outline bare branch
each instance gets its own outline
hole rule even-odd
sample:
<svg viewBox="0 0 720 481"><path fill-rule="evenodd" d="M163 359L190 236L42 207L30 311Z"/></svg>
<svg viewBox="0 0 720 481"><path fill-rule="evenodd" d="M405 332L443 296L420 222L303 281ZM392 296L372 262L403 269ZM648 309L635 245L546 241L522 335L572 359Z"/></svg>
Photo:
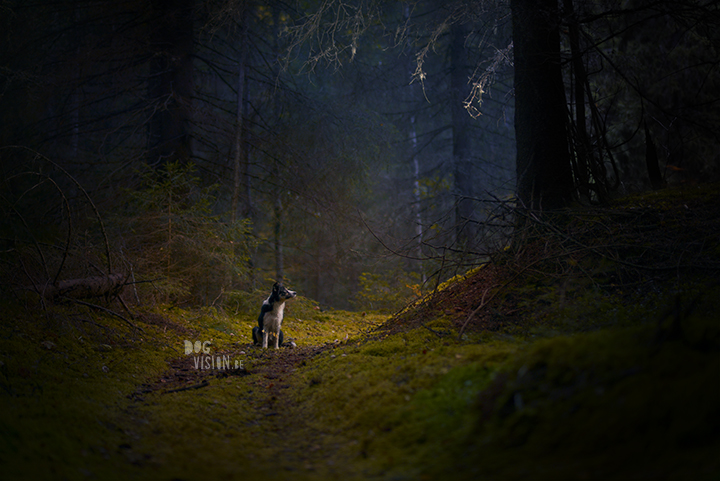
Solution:
<svg viewBox="0 0 720 481"><path fill-rule="evenodd" d="M106 274L112 274L112 260L110 254L110 249L108 237L102 218L100 215L98 210L87 191L84 188L74 177L61 166L44 155L26 146L8 146L1 149L18 149L27 151L33 153L37 159L41 159L52 165L70 179L83 194L91 207L98 221L104 240L107 259L107 266L108 270Z"/></svg>

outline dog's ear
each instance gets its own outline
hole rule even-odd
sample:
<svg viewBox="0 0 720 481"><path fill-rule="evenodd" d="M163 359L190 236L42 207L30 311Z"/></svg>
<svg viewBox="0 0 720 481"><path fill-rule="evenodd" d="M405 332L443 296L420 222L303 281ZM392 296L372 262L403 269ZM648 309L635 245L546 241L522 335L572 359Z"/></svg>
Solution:
<svg viewBox="0 0 720 481"><path fill-rule="evenodd" d="M279 291L280 287L279 283L275 282L273 286L273 292L275 292Z"/></svg>

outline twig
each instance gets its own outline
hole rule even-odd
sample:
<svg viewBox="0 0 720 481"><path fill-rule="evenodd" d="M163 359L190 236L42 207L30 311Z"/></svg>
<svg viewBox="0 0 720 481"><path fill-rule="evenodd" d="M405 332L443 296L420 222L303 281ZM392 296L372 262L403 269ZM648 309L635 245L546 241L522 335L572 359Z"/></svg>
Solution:
<svg viewBox="0 0 720 481"><path fill-rule="evenodd" d="M547 228L566 241L572 242L582 248L593 252L601 257L621 265L641 270L656 271L664 271L680 269L682 267L709 270L718 270L720 267L716 264L707 264L703 265L695 264L688 264L680 265L679 263L672 265L648 266L633 263L604 253L596 247L586 245L573 237L564 233L555 226L550 223L543 221L536 216L520 213L526 218L537 224ZM623 244L617 244L617 246L622 248ZM612 247L613 244L602 247Z"/></svg>
<svg viewBox="0 0 720 481"><path fill-rule="evenodd" d="M79 318L74 318L77 319L79 321L89 323L97 327L104 329L104 330L108 330L108 327L90 320L77 317Z"/></svg>
<svg viewBox="0 0 720 481"><path fill-rule="evenodd" d="M101 216L96 206L88 193L80 183L66 170L58 164L46 156L29 147L21 146L8 146L3 148L12 149L10 148L25 150L35 154L36 158L40 158L51 164L70 179L83 194L92 208L97 219L104 239L108 266L108 274L112 272L112 261L110 255L110 250L108 236Z"/></svg>
<svg viewBox="0 0 720 481"><path fill-rule="evenodd" d="M121 298L119 294L118 294L115 296L116 298L125 310L130 316L132 318L134 318L135 317L128 307L124 300Z"/></svg>
<svg viewBox="0 0 720 481"><path fill-rule="evenodd" d="M140 281L133 280L132 282L128 282L127 280L122 284L123 286L139 284L144 283L152 283L155 281L163 280L166 278L164 277L160 277L158 278L146 280L138 280ZM131 276L134 277L134 274Z"/></svg>
<svg viewBox="0 0 720 481"><path fill-rule="evenodd" d="M68 255L72 234L72 215L70 209L69 201L60 187L50 176L35 172L22 172L7 179L8 182L12 182L16 177L23 175L31 175L39 177L44 181L48 181L56 188L62 199L64 207L67 213L67 218L68 228L65 246L63 250L63 256L52 282L54 285L58 279ZM20 197L24 196L26 193L42 184L42 181L24 192ZM29 229L24 220L16 209L12 207L16 214L21 217L21 219L25 227ZM45 260L41 251L39 252L44 266L45 264ZM39 243L35 242L38 250L39 250ZM27 232L32 236L34 241L34 237L30 231Z"/></svg>
<svg viewBox="0 0 720 481"><path fill-rule="evenodd" d="M433 333L439 337L442 337L445 333L437 331L429 327L422 322L419 324L426 329Z"/></svg>
<svg viewBox="0 0 720 481"><path fill-rule="evenodd" d="M124 321L132 327L143 332L145 331L136 325L132 322L123 316L118 313L107 308L101 306L76 299L73 299L65 296L61 296L61 298L92 308L98 309L115 316L119 318Z"/></svg>
<svg viewBox="0 0 720 481"><path fill-rule="evenodd" d="M32 231L22 215L20 213L14 206L2 197L7 202L9 206L19 218L25 228L32 239L32 241L38 253L46 278L50 277L48 266L45 257L41 248L38 242L34 236L33 237ZM28 277L32 280L32 278L28 273Z"/></svg>
<svg viewBox="0 0 720 481"><path fill-rule="evenodd" d="M205 387L209 385L209 382L206 380L204 380L200 383L196 384L179 388L177 388L169 390L163 392L163 394L179 392L190 390L199 389Z"/></svg>
<svg viewBox="0 0 720 481"><path fill-rule="evenodd" d="M500 286L485 302L485 296L490 288L486 289L482 297L480 305L471 312L463 324L458 335L458 340L461 340L463 333L470 321L478 311L488 304L505 288L517 279L522 274L532 266L546 259L544 256L535 260L526 265L511 278Z"/></svg>

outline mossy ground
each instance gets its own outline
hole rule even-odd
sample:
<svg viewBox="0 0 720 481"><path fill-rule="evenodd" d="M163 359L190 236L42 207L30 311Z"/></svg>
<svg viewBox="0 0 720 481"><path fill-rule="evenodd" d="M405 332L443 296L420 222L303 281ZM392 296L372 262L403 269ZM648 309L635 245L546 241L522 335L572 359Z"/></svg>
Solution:
<svg viewBox="0 0 720 481"><path fill-rule="evenodd" d="M584 213L585 222L571 221L563 233L544 234L545 249L529 246L461 277L395 317L322 310L305 298L288 305L284 330L298 347L264 351L251 345L250 334L257 313L248 307L226 315L211 309L192 311L167 306L139 312L136 330L114 317L77 306L56 306L46 311L6 304L0 326L0 461L4 479L643 479L720 479L720 287L716 279L719 253L715 215L682 221L687 202L706 213L718 210L718 195L705 193L689 198L674 193L633 198L615 211ZM210 341L211 354L229 359L231 369L195 369L195 353L184 354L184 341ZM662 231L640 236L627 220L638 216L664 220ZM580 224L611 233L604 238ZM656 239L672 239L672 246L657 245ZM697 233L689 239L680 234L690 229ZM247 304L260 304L263 295Z"/></svg>

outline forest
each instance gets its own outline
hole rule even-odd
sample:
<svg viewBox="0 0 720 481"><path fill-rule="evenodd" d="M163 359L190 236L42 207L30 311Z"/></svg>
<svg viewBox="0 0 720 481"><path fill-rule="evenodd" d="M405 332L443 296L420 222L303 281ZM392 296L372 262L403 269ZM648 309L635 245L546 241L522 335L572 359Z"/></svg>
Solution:
<svg viewBox="0 0 720 481"><path fill-rule="evenodd" d="M547 194L547 203L597 205L617 196L652 187L645 159L646 133L656 151L657 184L717 179L718 12L714 2L523 2L322 2L303 4L190 0L183 2L5 2L3 8L1 123L4 286L13 289L118 273L134 285L134 302L167 302L222 306L232 301L233 293L257 289L269 279L285 279L304 294L330 307L387 309L486 259L488 253L508 244L513 227L512 208L541 197L544 182L553 193L562 181L557 201ZM532 49L542 36L554 51L549 70L516 60L520 49ZM531 79L520 91L512 80L524 63ZM527 121L516 116L516 104L525 95L524 103Z"/></svg>
<svg viewBox="0 0 720 481"><path fill-rule="evenodd" d="M720 327L717 322L720 149L720 3L713 0L399 0L32 0L0 1L0 322L1 467L14 479L179 479L256 477L314 479L436 479L454 464L457 479L669 479L717 479L720 465L709 457L720 441ZM250 331L274 281L296 290L299 298L288 303L283 329L294 347L264 351L251 343ZM200 339L213 347L212 369L199 369L181 349ZM616 418L594 396L610 396L619 413ZM213 363L227 358L236 364L228 373ZM600 433L592 443L581 436L579 429Z"/></svg>

